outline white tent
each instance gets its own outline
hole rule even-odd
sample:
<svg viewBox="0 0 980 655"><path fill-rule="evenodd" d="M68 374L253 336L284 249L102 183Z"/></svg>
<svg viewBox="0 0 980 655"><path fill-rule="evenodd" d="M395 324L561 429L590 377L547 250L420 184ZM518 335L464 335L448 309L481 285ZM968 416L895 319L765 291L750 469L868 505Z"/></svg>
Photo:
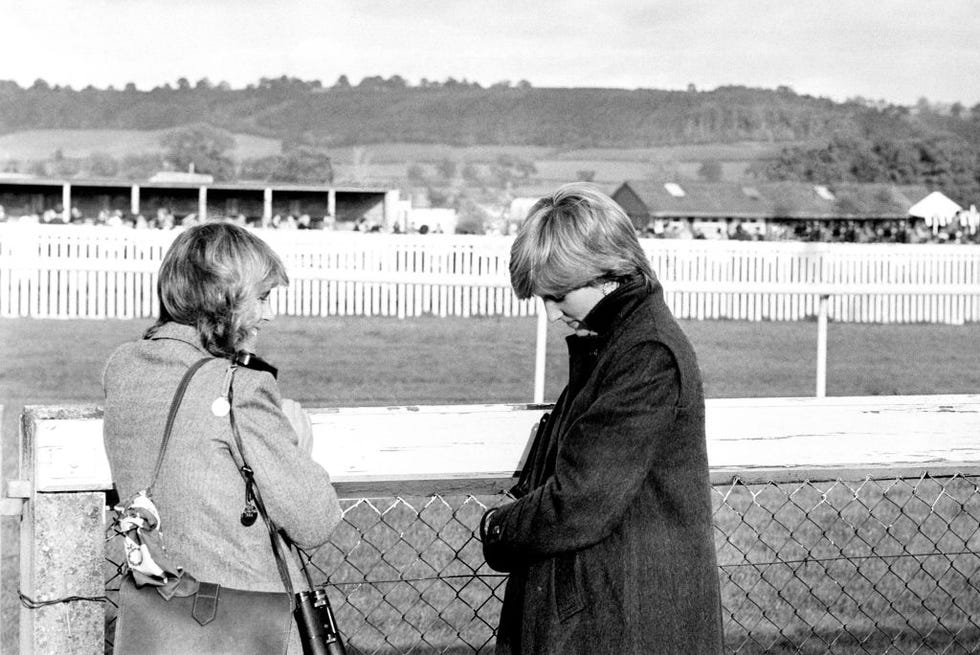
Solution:
<svg viewBox="0 0 980 655"><path fill-rule="evenodd" d="M962 209L957 203L938 191L934 191L908 209L908 214L913 217L923 218L929 227L945 226L953 221Z"/></svg>

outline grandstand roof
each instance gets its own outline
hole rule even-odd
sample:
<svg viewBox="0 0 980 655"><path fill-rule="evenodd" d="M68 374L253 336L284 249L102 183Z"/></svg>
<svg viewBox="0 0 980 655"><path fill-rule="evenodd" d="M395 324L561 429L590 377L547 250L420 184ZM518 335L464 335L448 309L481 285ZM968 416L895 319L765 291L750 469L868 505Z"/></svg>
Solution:
<svg viewBox="0 0 980 655"><path fill-rule="evenodd" d="M909 207L928 192L924 187L901 187L889 184L869 184L843 183L823 185L792 181L770 182L667 182L651 180L627 180L612 195L636 221L642 213L648 218L788 218L792 219L865 218L906 218Z"/></svg>
<svg viewBox="0 0 980 655"><path fill-rule="evenodd" d="M330 190L347 193L385 193L391 189L374 186L358 186L352 185L342 186L251 181L221 182L211 182L170 180L164 181L111 179L107 178L48 178L18 175L14 176L0 175L0 186L13 187L47 186L56 187L67 185L90 188L129 188L135 185L147 188L176 188L197 189L203 186L209 189L246 190L262 191L267 188L282 191L311 192L325 192Z"/></svg>
<svg viewBox="0 0 980 655"><path fill-rule="evenodd" d="M668 182L649 180L632 180L623 183L612 195L615 200L620 201L619 196L632 192L645 206L650 217L736 217L755 217L769 214L767 206L759 194L754 194L743 184L698 182Z"/></svg>

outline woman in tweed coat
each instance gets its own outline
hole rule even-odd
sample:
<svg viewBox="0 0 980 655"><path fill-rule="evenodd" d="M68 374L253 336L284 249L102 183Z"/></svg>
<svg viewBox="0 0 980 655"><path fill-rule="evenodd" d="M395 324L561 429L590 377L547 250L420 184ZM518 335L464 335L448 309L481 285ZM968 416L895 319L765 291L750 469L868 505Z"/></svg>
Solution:
<svg viewBox="0 0 980 655"><path fill-rule="evenodd" d="M628 218L612 200L586 185L572 184L539 201L530 211L512 246L510 270L513 285L519 297L541 296L550 319L564 321L575 333L568 337L569 379L548 420L540 429L515 494L519 500L485 513L481 526L484 554L490 567L509 574L495 648L499 655L590 654L637 654L716 655L722 651L721 605L711 517L702 385L694 351L664 302L663 294Z"/></svg>
<svg viewBox="0 0 980 655"><path fill-rule="evenodd" d="M260 326L274 316L267 300L271 288L288 283L280 258L261 240L244 229L225 223L210 223L188 229L178 236L162 262L159 279L160 317L141 340L120 346L108 359L102 378L105 393L104 440L112 473L120 498L125 499L148 485L160 447L169 406L182 375L200 358L215 357L193 376L179 410L152 499L161 515L161 534L170 559L199 579L235 588L264 591L285 590L262 518L246 527L240 517L246 504L245 486L238 469L240 464L228 416L214 400L226 396L230 360L243 351L252 351ZM313 548L326 542L340 519L339 505L327 472L311 459L312 437L310 420L297 402L281 398L273 368L255 359L234 371L232 396L245 456L270 516L299 547ZM294 583L299 590L306 585L295 559L287 554ZM294 625L288 652L302 652Z"/></svg>

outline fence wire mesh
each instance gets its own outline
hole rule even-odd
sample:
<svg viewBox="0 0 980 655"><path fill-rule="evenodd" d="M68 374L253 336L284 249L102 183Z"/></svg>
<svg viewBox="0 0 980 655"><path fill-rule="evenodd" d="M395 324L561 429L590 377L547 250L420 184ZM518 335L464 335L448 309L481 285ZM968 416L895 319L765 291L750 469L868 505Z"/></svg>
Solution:
<svg viewBox="0 0 980 655"><path fill-rule="evenodd" d="M870 654L980 653L980 476L925 477L749 484L738 481L713 487L715 529L728 653L743 655L759 653ZM508 501L508 497L467 495L343 500L343 520L329 543L307 555L315 579L331 582L330 599L351 655L491 653L506 578L485 566L476 532L484 510ZM110 544L107 565L107 593L113 601L122 569L117 546ZM114 605L107 608L106 653L112 652Z"/></svg>

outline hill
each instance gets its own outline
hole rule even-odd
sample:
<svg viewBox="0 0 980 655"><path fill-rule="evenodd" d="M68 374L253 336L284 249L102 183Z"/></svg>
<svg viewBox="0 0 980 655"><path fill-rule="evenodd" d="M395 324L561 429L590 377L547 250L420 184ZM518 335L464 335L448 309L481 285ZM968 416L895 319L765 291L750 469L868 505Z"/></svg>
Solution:
<svg viewBox="0 0 980 655"><path fill-rule="evenodd" d="M497 86L487 89L459 83L421 86L393 85L380 79L353 87L323 88L315 84L284 78L241 89L185 84L177 88L162 87L149 91L88 88L80 91L38 83L26 90L11 82L0 82L0 134L38 129L105 129L160 130L202 122L236 133L286 140L300 140L331 147L390 142L441 144L456 146L495 145L573 148L644 148L691 144L824 141L839 133L911 139L938 130L949 134L951 125L926 125L910 118L908 110L896 107L873 107L853 102L843 103L794 93L785 87L775 90L730 86L708 91L678 91L581 88L544 88Z"/></svg>

